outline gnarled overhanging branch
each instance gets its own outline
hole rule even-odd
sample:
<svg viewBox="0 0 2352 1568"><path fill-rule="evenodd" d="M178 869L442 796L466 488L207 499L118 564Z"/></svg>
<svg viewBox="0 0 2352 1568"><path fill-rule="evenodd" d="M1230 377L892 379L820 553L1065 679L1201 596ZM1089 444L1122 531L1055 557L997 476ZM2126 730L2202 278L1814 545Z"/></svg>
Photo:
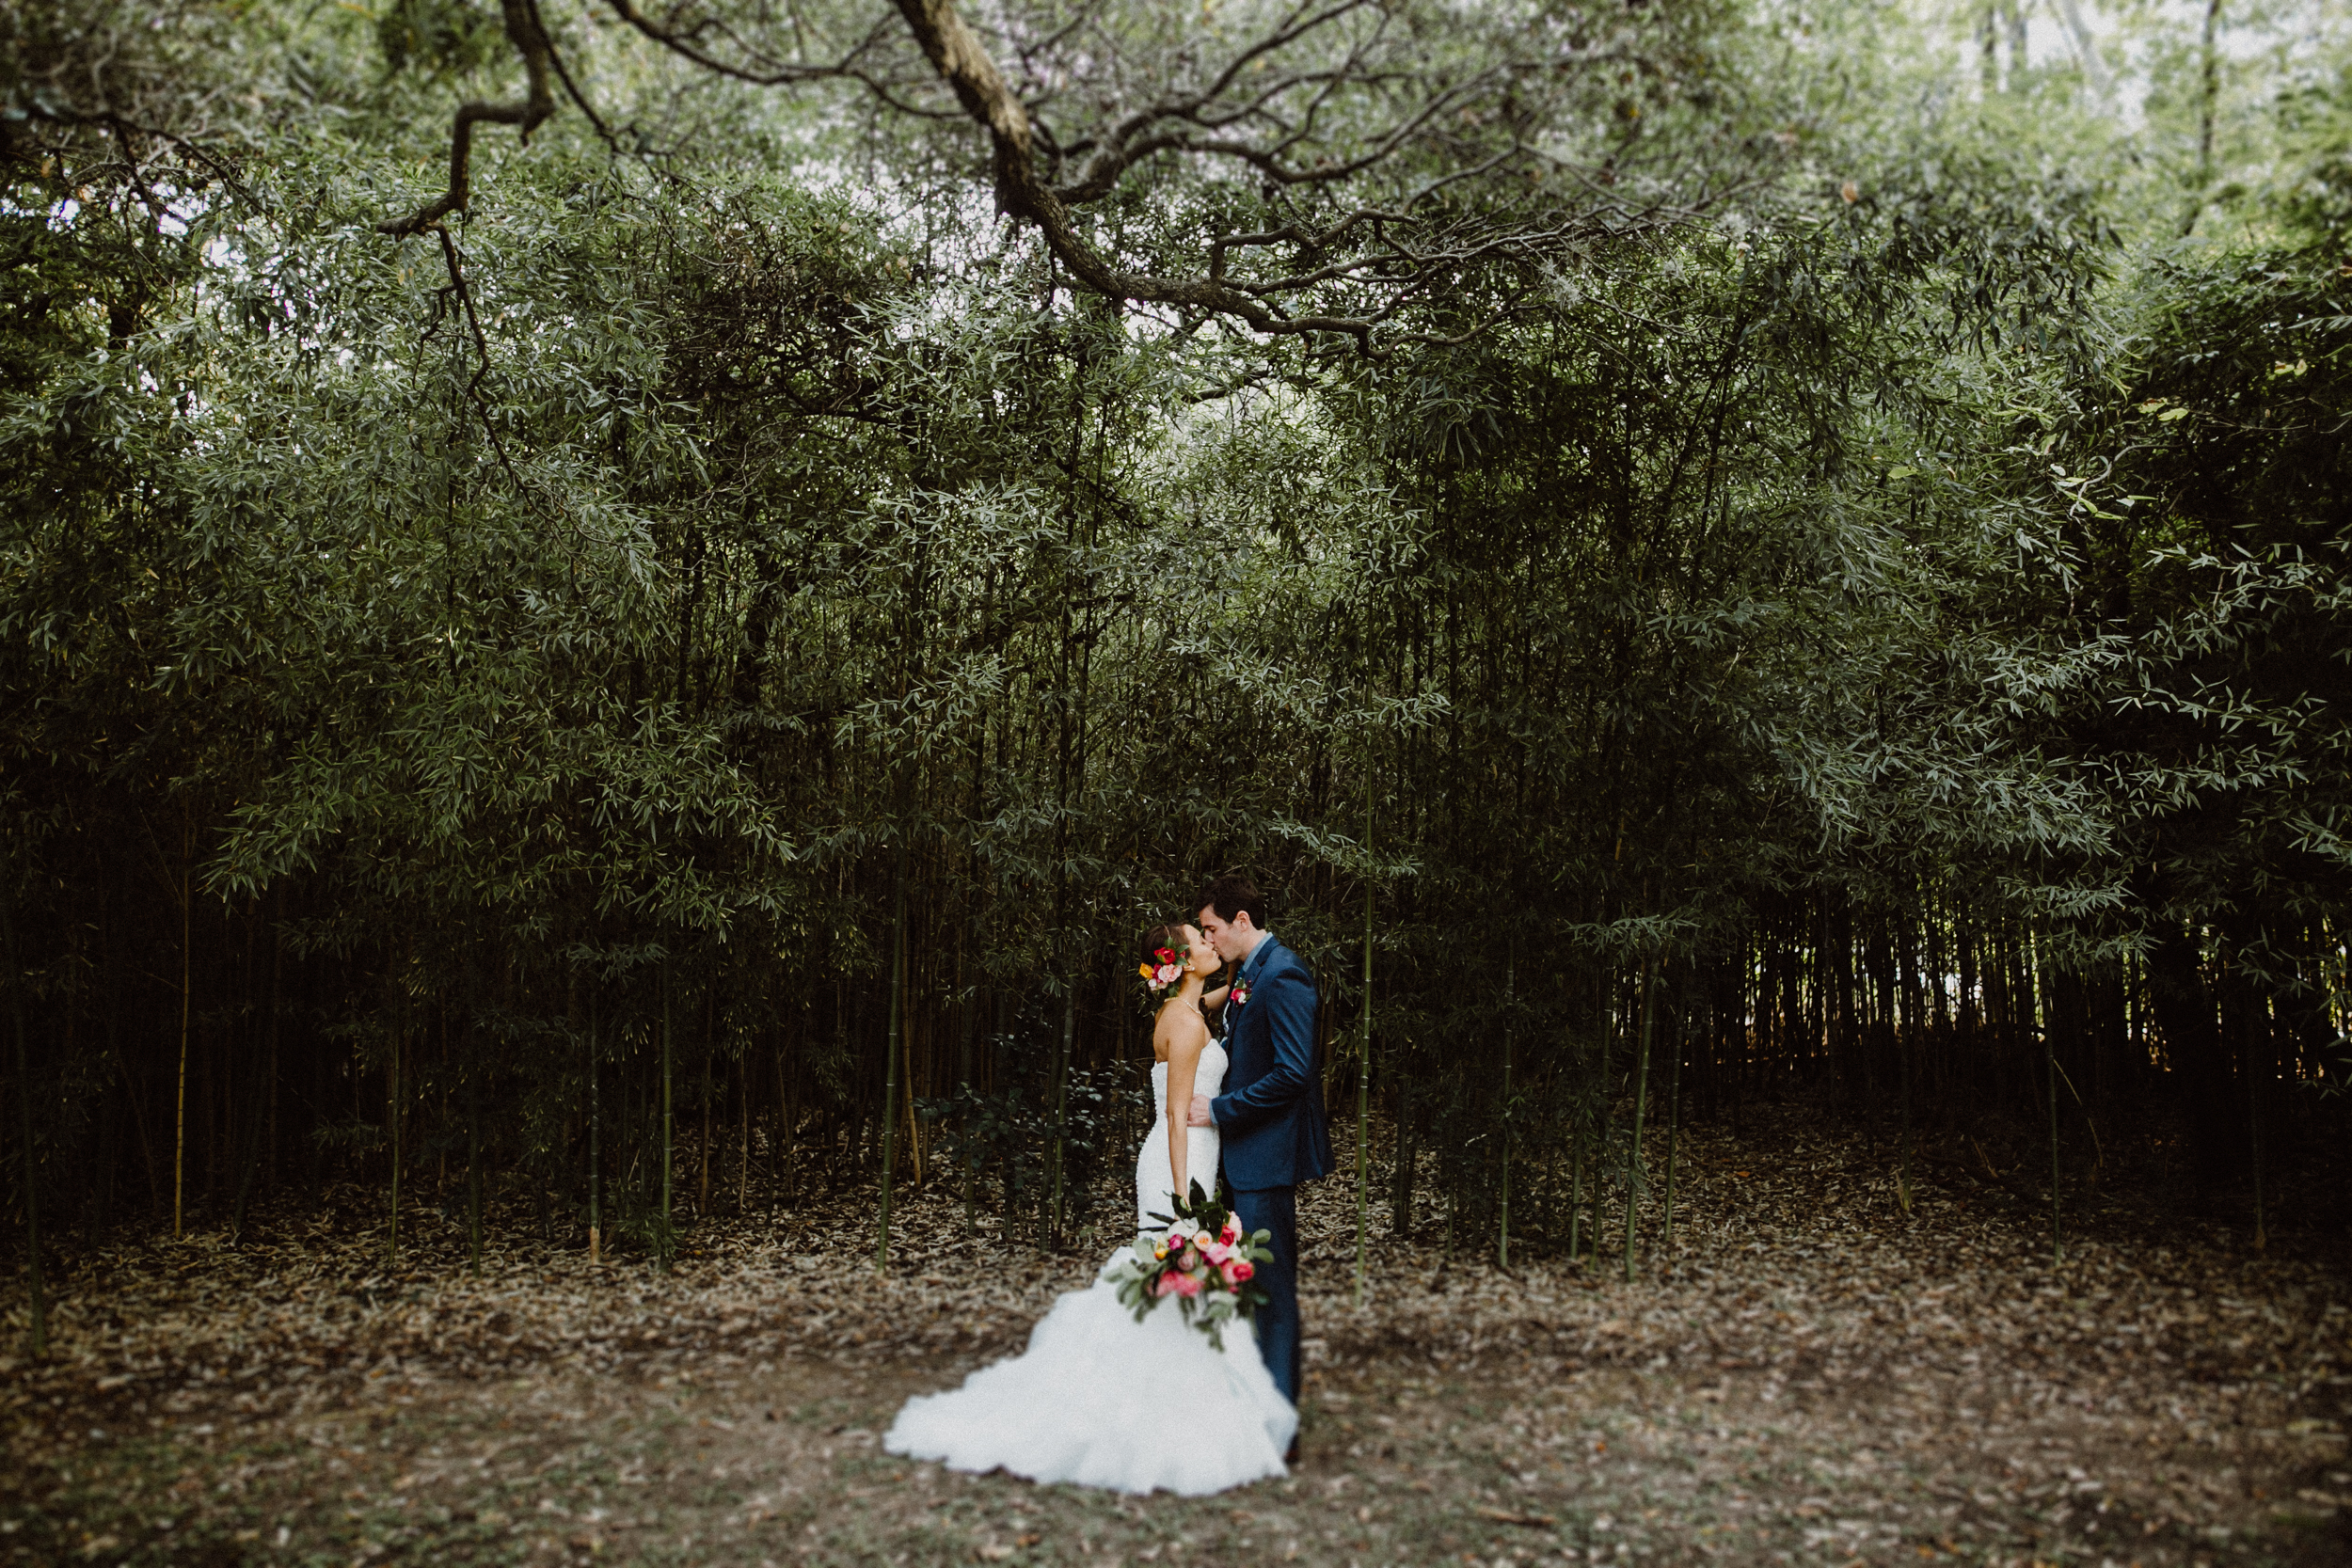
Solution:
<svg viewBox="0 0 2352 1568"><path fill-rule="evenodd" d="M452 138L449 180L445 191L406 217L378 225L379 231L400 237L428 230L453 213L465 210L470 198L470 157L474 126L478 123L514 125L525 139L554 112L552 48L531 0L501 0L506 35L525 63L527 90L521 102L501 103L479 100L464 102L455 114Z"/></svg>
<svg viewBox="0 0 2352 1568"><path fill-rule="evenodd" d="M1393 331L1395 340L1449 343L1480 333L1524 306L1548 262L1591 241L1610 241L1690 219L1745 183L1722 182L1677 200L1657 181L1636 198L1609 167L1632 141L1613 147L1596 169L1581 170L1538 142L1536 100L1575 71L1631 72L1644 63L1621 33L1601 43L1561 42L1552 55L1509 44L1462 69L1426 66L1401 50L1395 7L1370 0L1302 0L1206 63L1195 52L1208 40L1180 30L1165 58L1121 56L1122 40L1098 28L1101 8L1084 8L1035 38L1004 22L1016 81L952 0L900 0L831 41L802 37L797 17L790 49L699 5L650 15L632 0L611 0L628 27L696 69L758 87L853 83L898 114L974 123L987 135L996 206L1035 230L1078 288L1119 300L1168 308L1188 320L1229 319L1268 336L1343 337L1375 352L1406 306L1477 276L1518 277L1469 309L1450 332ZM1198 271L1139 270L1105 250L1076 215L1136 171L1171 155L1220 165L1255 182L1272 221L1213 229ZM552 112L551 76L573 87L530 0L505 0L508 33L530 72L524 103L466 103L455 123L448 191L386 232L414 233L466 205L471 127L484 121L532 128ZM1134 102L1120 110L1108 90L1092 96L1099 121L1057 127L1076 61L1130 86ZM1519 192L1466 216L1455 194L1470 182L1510 179ZM1581 198L1570 205L1537 194L1555 177ZM1351 182L1387 173L1389 189L1354 195ZM1410 180L1394 178L1417 157L1434 163ZM943 85L955 108L921 101Z"/></svg>

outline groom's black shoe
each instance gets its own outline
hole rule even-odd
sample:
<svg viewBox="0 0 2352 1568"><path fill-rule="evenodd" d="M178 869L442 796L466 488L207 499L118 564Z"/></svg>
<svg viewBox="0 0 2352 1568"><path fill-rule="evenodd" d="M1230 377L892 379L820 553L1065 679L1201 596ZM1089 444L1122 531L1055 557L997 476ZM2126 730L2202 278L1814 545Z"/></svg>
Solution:
<svg viewBox="0 0 2352 1568"><path fill-rule="evenodd" d="M1295 1467L1300 1463L1300 1447L1298 1439L1295 1435L1284 1455L1284 1463L1286 1466Z"/></svg>

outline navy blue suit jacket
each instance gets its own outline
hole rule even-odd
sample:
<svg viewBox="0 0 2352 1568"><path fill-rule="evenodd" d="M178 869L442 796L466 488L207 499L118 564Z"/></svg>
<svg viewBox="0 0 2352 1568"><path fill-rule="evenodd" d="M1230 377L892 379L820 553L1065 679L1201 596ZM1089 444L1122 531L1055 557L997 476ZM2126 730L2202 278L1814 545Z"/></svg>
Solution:
<svg viewBox="0 0 2352 1568"><path fill-rule="evenodd" d="M1246 1005L1227 1004L1229 1069L1225 1092L1212 1100L1212 1114L1220 1132L1222 1164L1227 1184L1237 1192L1290 1187L1329 1173L1333 1164L1321 1082L1314 1060L1315 989L1304 962L1269 936L1241 967L1249 995Z"/></svg>

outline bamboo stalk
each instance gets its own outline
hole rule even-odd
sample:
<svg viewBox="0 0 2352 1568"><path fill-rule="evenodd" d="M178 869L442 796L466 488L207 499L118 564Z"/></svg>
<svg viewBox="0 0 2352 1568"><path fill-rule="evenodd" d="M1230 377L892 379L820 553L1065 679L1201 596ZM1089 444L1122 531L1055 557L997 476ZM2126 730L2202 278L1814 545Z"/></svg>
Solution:
<svg viewBox="0 0 2352 1568"><path fill-rule="evenodd" d="M41 1264L35 1145L36 1118L33 1107L33 1087L23 1004L24 973L18 955L11 902L0 901L0 920L6 923L0 934L5 937L8 991L21 1123L29 1304L29 1354L37 1359L45 1355L47 1329L45 1293Z"/></svg>
<svg viewBox="0 0 2352 1568"><path fill-rule="evenodd" d="M909 994L903 1000L907 1022L900 1042L901 1094L895 1114L902 1117L913 1188L918 1194L923 1190L925 1180L925 1151L921 1127L916 1115L916 1053L914 1043L914 1035L928 1026L915 1018L913 1003L911 974Z"/></svg>
<svg viewBox="0 0 2352 1568"><path fill-rule="evenodd" d="M1391 1093L1395 1129L1391 1211L1391 1232L1393 1240L1408 1240L1412 1229L1412 1204L1418 1155L1412 1141L1413 1098L1409 1082L1400 1079L1393 1084Z"/></svg>
<svg viewBox="0 0 2352 1568"><path fill-rule="evenodd" d="M1583 1088L1581 1084L1573 1115L1571 1132L1568 1257L1572 1262L1581 1259L1582 1250L1583 1182L1587 1120Z"/></svg>
<svg viewBox="0 0 2352 1568"><path fill-rule="evenodd" d="M1516 962L1516 938L1506 963L1505 1019L1502 1032L1503 1053L1502 1085L1501 1122L1499 1132L1501 1174L1499 1188L1498 1268L1509 1270L1510 1209L1511 1107L1513 1066L1513 1035L1511 1012L1515 994Z"/></svg>
<svg viewBox="0 0 2352 1568"><path fill-rule="evenodd" d="M601 1196L598 1035L598 1016L596 1001L592 996L589 1011L589 1025L587 1042L587 1063L589 1156L589 1250L591 1265L601 1263L600 1199Z"/></svg>
<svg viewBox="0 0 2352 1568"><path fill-rule="evenodd" d="M972 1135L972 1114L968 1106L959 1117L960 1157L962 1164L961 1200L965 1228L969 1234L975 1223L978 1172L977 1149ZM972 1087L974 1034L978 1025L978 1001L977 995L966 996L962 1009L959 1064L959 1093L967 1095ZM959 968L960 990L962 967L960 938Z"/></svg>
<svg viewBox="0 0 2352 1568"><path fill-rule="evenodd" d="M1369 1201L1369 1108L1372 1053L1373 945L1375 908L1375 890L1368 863L1364 884L1364 923L1362 942L1362 984L1357 1129L1358 1241L1354 1297L1357 1306L1363 1306L1368 1269ZM1364 850L1369 862L1373 843L1374 807L1373 768L1366 767Z"/></svg>
<svg viewBox="0 0 2352 1568"><path fill-rule="evenodd" d="M1656 963L1654 956L1644 968L1642 985L1642 1023L1636 1078L1636 1097L1629 1148L1626 1190L1626 1225L1624 1253L1624 1277L1629 1283L1632 1280L1636 1248L1639 1195L1642 1176L1641 1143L1646 1101L1646 1084L1655 1011L1653 995Z"/></svg>
<svg viewBox="0 0 2352 1568"><path fill-rule="evenodd" d="M2040 1031L2044 1049L2052 1182L2051 1196L2052 1241L2054 1266L2063 1263L2061 1222L2060 1157L2057 1065L2054 1035L2048 1020L2041 1018L2036 1010L2029 1020ZM2032 973L2038 974L2038 964Z"/></svg>
<svg viewBox="0 0 2352 1568"><path fill-rule="evenodd" d="M775 1147L776 1183L774 1193L774 1205L789 1202L791 1195L790 1180L795 1128L786 1051L780 1043L776 1052L776 1069L778 1096Z"/></svg>
<svg viewBox="0 0 2352 1568"><path fill-rule="evenodd" d="M1050 1218L1049 1241L1057 1244L1063 1233L1067 1140L1067 1085L1074 1030L1074 987L1065 990L1063 1020L1056 1060L1055 1095L1055 1134L1051 1193L1047 1212Z"/></svg>
<svg viewBox="0 0 2352 1568"><path fill-rule="evenodd" d="M1681 1060L1689 1042L1688 1009L1686 1006L1678 1007L1673 1061L1670 1071L1670 1114L1664 1183L1661 1237L1661 1252L1670 1252L1672 1246L1679 1113L1679 1071Z"/></svg>
<svg viewBox="0 0 2352 1568"><path fill-rule="evenodd" d="M186 1097L189 1056L191 1007L192 886L190 866L193 847L192 807L183 807L183 870L180 902L183 917L178 1067L175 1115L175 1138L173 1170L173 1236L176 1241L183 1236L183 1201L186 1138Z"/></svg>
<svg viewBox="0 0 2352 1568"><path fill-rule="evenodd" d="M665 958L660 972L661 1012L660 1088L660 1209L657 1257L660 1271L667 1275L671 1267L674 1148L673 1141L673 1016L670 963Z"/></svg>
<svg viewBox="0 0 2352 1568"><path fill-rule="evenodd" d="M897 1147L895 1105L898 1096L901 1032L903 1028L902 997L906 970L906 889L908 860L907 829L901 822L895 877L893 961L885 1045L886 1071L882 1115L882 1164L875 1264L876 1275L886 1277Z"/></svg>
<svg viewBox="0 0 2352 1568"><path fill-rule="evenodd" d="M2214 145L2219 74L2219 52L2217 40L2224 0L2208 0L2201 29L2198 149L2195 191L2183 218L2180 233L2184 239L2193 233L2212 185L2214 174Z"/></svg>
<svg viewBox="0 0 2352 1568"><path fill-rule="evenodd" d="M2061 1228L2060 1164L2055 1044L2045 1029L2043 1041L2047 1071L2052 1184L2051 1195L2052 1241L2054 1264L2063 1264L2063 1252Z"/></svg>
<svg viewBox="0 0 2352 1568"><path fill-rule="evenodd" d="M478 1277L481 1272L482 1255L483 1188L481 1164L480 1063L474 1059L466 1065L466 1084L468 1118L469 1241L469 1273Z"/></svg>
<svg viewBox="0 0 2352 1568"><path fill-rule="evenodd" d="M708 1212L714 1132L714 1043L717 1036L716 990L714 986L706 992L706 1019L702 1092L702 1119L697 1203L697 1222L702 1224Z"/></svg>
<svg viewBox="0 0 2352 1568"><path fill-rule="evenodd" d="M1898 1020L1895 1032L1899 1082L1900 1121L1898 1181L1899 1203L1904 1214L1910 1215L1913 1204L1911 1174L1913 1146L1912 1124L1912 1071L1910 1044Z"/></svg>
<svg viewBox="0 0 2352 1568"><path fill-rule="evenodd" d="M401 1030L393 1031L388 1068L387 1130L390 1155L390 1180L387 1264L389 1269L398 1267L398 1222L400 1212L401 1148L400 1144L400 1072L403 1039Z"/></svg>
<svg viewBox="0 0 2352 1568"><path fill-rule="evenodd" d="M2249 985L2241 984L2240 992L2244 1008L2241 1050L2246 1065L2250 1160L2252 1167L2254 1227L2253 1246L2258 1252L2266 1250L2264 1177L2264 1152L2261 1133L2260 1097L2265 1077L2274 1054L2265 1039L2265 1049L2258 1054L2251 1047L2259 1026L2267 1034L2267 1021L2260 1018L2261 1000Z"/></svg>

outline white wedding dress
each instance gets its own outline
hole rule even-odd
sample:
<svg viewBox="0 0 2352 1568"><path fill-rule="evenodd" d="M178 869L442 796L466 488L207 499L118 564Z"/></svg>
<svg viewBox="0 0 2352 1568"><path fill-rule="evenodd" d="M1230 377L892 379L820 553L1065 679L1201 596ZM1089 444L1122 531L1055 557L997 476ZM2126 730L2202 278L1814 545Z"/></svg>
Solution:
<svg viewBox="0 0 2352 1568"><path fill-rule="evenodd" d="M1158 1301L1139 1323L1106 1279L1062 1295L1033 1330L1026 1353L977 1370L956 1390L909 1399L883 1440L886 1451L977 1473L997 1468L1041 1482L1068 1482L1140 1494L1158 1489L1196 1497L1286 1473L1282 1457L1298 1424L1295 1411L1274 1385L1247 1319L1226 1326L1222 1352L1184 1320L1173 1300ZM1171 1211L1166 1110L1167 1066L1152 1069L1156 1120L1137 1157L1137 1227L1162 1230ZM1188 1132L1188 1174L1210 1191L1216 1180L1219 1134L1212 1128ZM1214 1097L1229 1064L1223 1047L1211 1041L1199 1063L1195 1092Z"/></svg>

